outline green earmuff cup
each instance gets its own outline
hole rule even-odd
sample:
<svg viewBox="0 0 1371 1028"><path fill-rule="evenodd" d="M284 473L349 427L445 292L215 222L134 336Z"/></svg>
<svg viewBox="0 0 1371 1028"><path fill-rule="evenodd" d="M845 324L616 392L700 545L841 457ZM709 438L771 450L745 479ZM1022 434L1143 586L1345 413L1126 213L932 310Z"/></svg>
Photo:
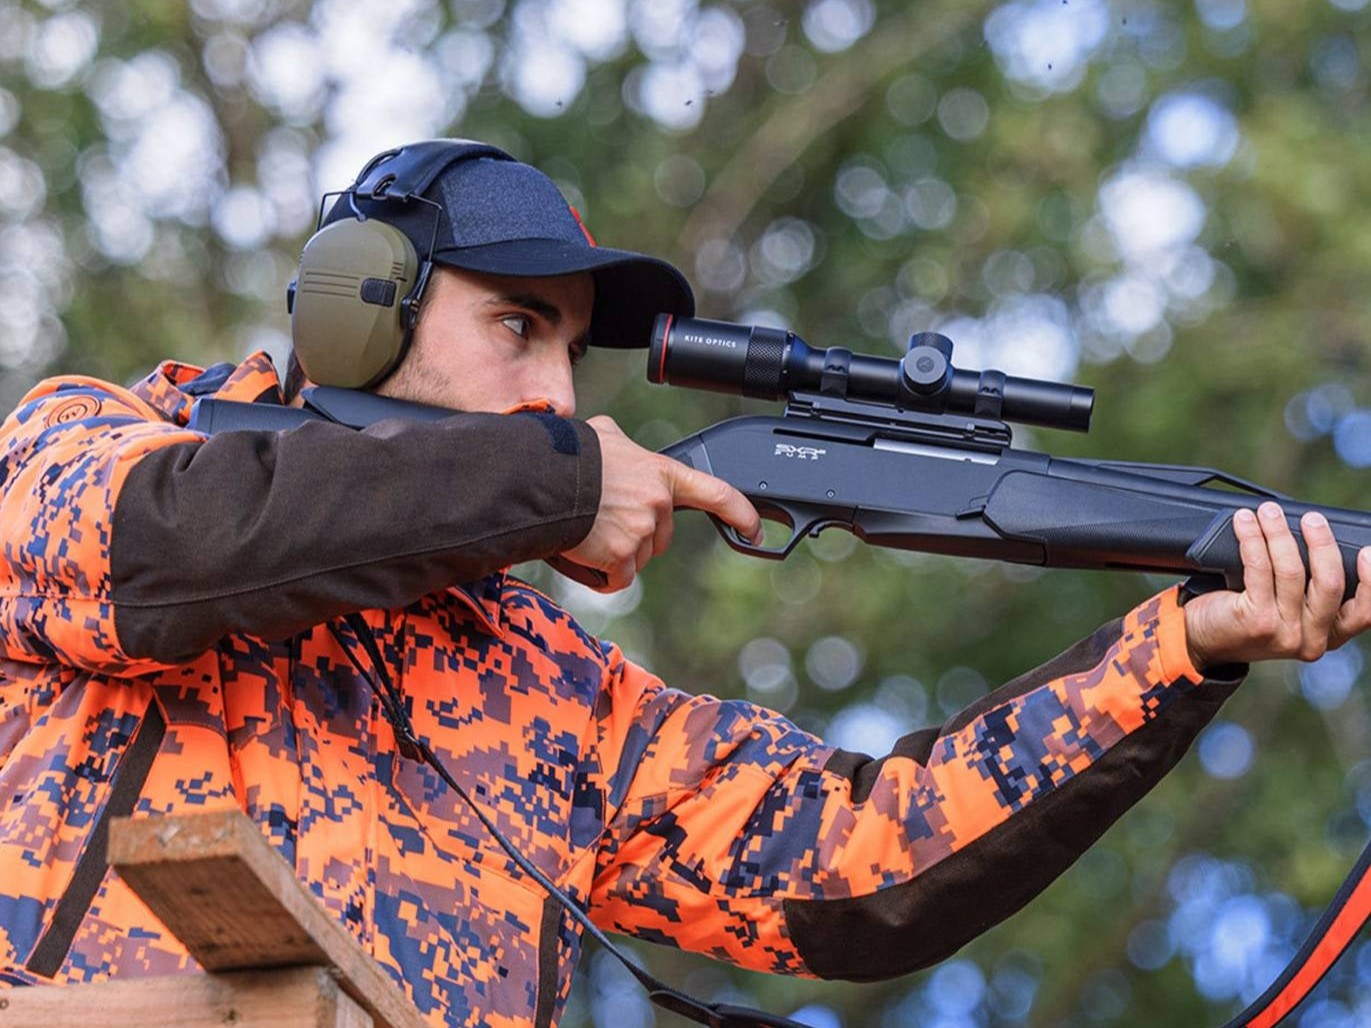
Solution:
<svg viewBox="0 0 1371 1028"><path fill-rule="evenodd" d="M420 262L412 242L399 229L375 219L347 219L331 224L316 233L305 245L293 291L291 314L294 351L305 374L314 384L367 389L388 375L403 357L417 309Z"/></svg>

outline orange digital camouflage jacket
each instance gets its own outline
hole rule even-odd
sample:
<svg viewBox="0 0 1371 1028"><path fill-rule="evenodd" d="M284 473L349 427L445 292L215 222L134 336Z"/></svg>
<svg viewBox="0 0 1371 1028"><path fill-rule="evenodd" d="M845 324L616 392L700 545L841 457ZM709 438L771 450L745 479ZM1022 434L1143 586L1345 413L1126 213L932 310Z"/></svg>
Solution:
<svg viewBox="0 0 1371 1028"><path fill-rule="evenodd" d="M543 415L461 415L431 424L383 423L361 433L322 423L283 433L232 432L207 439L185 428L194 395L280 403L271 363L259 354L235 369L166 365L130 390L79 377L41 383L2 426L0 456L0 983L75 982L193 970L186 953L103 863L108 817L234 808L246 811L320 901L390 973L434 1025L552 1026L564 1008L581 934L511 862L430 769L400 755L370 687L345 652L358 642L339 615L360 610L410 708L416 729L516 845L608 929L697 951L759 970L862 980L899 974L940 959L1036 895L1174 764L1237 683L1206 680L1189 664L1175 590L1165 592L937 728L912 733L881 759L834 749L763 708L670 689L500 566L565 550L587 533L599 501L599 449L588 426Z"/></svg>

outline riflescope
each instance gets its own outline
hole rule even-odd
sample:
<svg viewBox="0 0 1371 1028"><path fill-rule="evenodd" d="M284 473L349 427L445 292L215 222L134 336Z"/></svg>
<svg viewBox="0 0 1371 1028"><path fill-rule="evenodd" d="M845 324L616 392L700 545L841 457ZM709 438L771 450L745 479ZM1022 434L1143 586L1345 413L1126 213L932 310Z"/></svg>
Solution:
<svg viewBox="0 0 1371 1028"><path fill-rule="evenodd" d="M797 392L814 392L855 401L889 404L904 410L966 415L1084 431L1089 429L1094 390L1073 384L1009 376L999 371L957 369L951 363L953 343L945 336L929 332L912 335L905 356L893 358L854 353L841 347L815 348L785 329L660 314L654 324L649 354L649 381L771 400L784 399Z"/></svg>

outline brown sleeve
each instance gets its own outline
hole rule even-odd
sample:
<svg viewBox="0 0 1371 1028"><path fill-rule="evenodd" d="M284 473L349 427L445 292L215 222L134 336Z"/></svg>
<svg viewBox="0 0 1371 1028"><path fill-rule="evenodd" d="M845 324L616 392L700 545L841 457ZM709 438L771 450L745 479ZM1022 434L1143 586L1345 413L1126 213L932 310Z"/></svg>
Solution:
<svg viewBox="0 0 1371 1028"><path fill-rule="evenodd" d="M341 612L400 606L433 591L480 577L509 564L559 553L577 544L590 531L600 500L600 454L597 436L586 424L539 414L463 414L430 423L385 421L360 432L323 422L284 432L231 432L155 450L138 460L115 500L110 560L116 631L126 654L171 662L197 655L228 632L283 638Z"/></svg>

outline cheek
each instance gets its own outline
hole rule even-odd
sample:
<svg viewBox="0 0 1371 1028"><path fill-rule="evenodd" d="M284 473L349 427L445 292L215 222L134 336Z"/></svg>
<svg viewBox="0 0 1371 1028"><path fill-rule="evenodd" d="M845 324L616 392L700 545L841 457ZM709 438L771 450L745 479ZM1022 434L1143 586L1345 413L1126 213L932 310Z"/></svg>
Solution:
<svg viewBox="0 0 1371 1028"><path fill-rule="evenodd" d="M527 362L513 360L507 351L485 340L468 338L464 341L419 339L395 376L393 395L437 406L469 411L500 411L525 400L527 391L538 388L536 370Z"/></svg>
<svg viewBox="0 0 1371 1028"><path fill-rule="evenodd" d="M441 406L455 407L454 387L461 377L437 349L416 338L412 343L402 363L378 391L385 395L413 401Z"/></svg>

